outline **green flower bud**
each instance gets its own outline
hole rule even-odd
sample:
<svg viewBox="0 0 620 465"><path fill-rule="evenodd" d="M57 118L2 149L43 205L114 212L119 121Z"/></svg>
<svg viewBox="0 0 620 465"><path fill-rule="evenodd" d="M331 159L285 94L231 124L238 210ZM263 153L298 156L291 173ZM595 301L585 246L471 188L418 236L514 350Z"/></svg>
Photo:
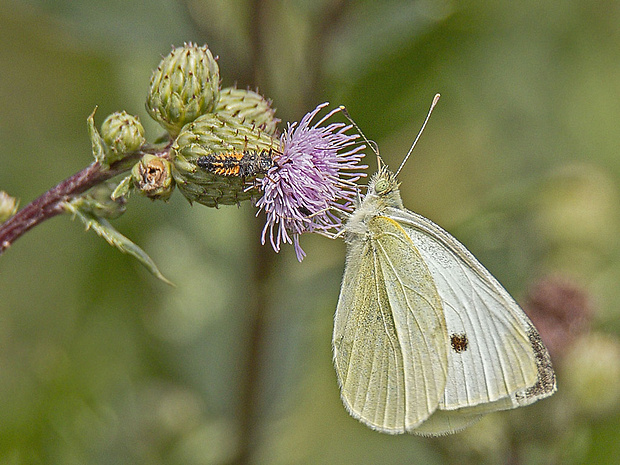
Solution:
<svg viewBox="0 0 620 465"><path fill-rule="evenodd" d="M183 126L202 115L213 111L219 99L219 69L216 61L206 45L200 47L191 43L175 49L162 60L152 76L146 104L146 108L152 118L159 122L170 134L174 139Z"/></svg>
<svg viewBox="0 0 620 465"><path fill-rule="evenodd" d="M147 154L132 168L132 176L135 187L144 195L154 200L168 200L172 193L175 186L172 174L172 164L167 160L153 155Z"/></svg>
<svg viewBox="0 0 620 465"><path fill-rule="evenodd" d="M279 140L257 127L244 124L237 118L221 114L206 114L185 126L173 144L171 153L173 157L174 170L173 174L179 188L185 197L191 202L195 201L210 207L221 205L235 205L258 194L258 190L252 187L253 178L246 178L238 176L220 176L197 166L196 161L202 156L240 152L248 150L259 152L268 150L281 151Z"/></svg>
<svg viewBox="0 0 620 465"><path fill-rule="evenodd" d="M130 115L124 111L113 113L106 118L102 124L101 129L101 135L108 149L105 158L108 164L110 164L122 158L127 154L138 150L145 142L144 129L137 116Z"/></svg>
<svg viewBox="0 0 620 465"><path fill-rule="evenodd" d="M275 110L271 108L271 101L266 99L258 93L252 91L233 88L221 89L220 99L215 109L215 113L239 118L246 124L254 125L271 135L275 134L277 128L277 124L280 120L275 117Z"/></svg>
<svg viewBox="0 0 620 465"><path fill-rule="evenodd" d="M9 196L6 192L0 190L0 224L2 224L16 213L18 205L18 201L13 197Z"/></svg>

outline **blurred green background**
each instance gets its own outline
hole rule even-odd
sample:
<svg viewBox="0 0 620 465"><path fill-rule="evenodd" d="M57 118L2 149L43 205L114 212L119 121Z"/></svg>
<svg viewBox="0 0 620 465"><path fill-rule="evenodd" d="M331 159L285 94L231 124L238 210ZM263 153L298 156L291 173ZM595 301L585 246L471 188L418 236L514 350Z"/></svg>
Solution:
<svg viewBox="0 0 620 465"><path fill-rule="evenodd" d="M67 217L56 217L29 232L0 258L0 464L367 464L382 463L615 464L620 453L619 385L620 217L620 2L587 0L499 2L485 0L455 1L187 1L1 0L0 17L0 188L21 199L22 206L92 161L85 119L98 104L97 124L109 113L122 109L141 118L151 142L163 132L146 114L144 102L151 72L171 47L187 42L207 43L218 58L223 85L256 88L272 100L283 123L296 121L322 101L345 106L368 137L378 142L385 161L395 168L410 147L435 92L443 95L414 155L400 175L405 205L442 225L460 239L522 304L536 284L550 277L564 282L582 304L560 304L565 320L592 308L591 333L559 334L566 347L553 354L560 391L550 399L518 411L495 413L461 434L438 439L380 435L350 418L341 404L331 358L331 329L344 262L345 244L318 236L301 237L308 256L300 265L289 245L279 254L258 244L262 219L250 204L216 210L190 204L177 192L167 204L133 196L127 212L114 225L144 248L177 287L165 286L134 261Z"/></svg>

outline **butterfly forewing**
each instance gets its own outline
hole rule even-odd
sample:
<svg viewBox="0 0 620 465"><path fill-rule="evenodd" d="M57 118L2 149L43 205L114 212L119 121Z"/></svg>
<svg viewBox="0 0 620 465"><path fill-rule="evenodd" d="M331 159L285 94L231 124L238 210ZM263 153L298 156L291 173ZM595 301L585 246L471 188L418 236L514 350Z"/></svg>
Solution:
<svg viewBox="0 0 620 465"><path fill-rule="evenodd" d="M548 353L540 341L538 334L523 312L501 285L457 240L428 219L407 210L390 209L391 216L403 226L420 252L437 286L443 305L451 344L448 357L448 377L444 399L439 408L449 410L472 406L481 405L476 411L481 412L511 408L533 402L554 392L555 384ZM530 389L538 383L540 387L535 391Z"/></svg>
<svg viewBox="0 0 620 465"><path fill-rule="evenodd" d="M368 221L366 239L351 246L348 255L343 287L336 312L334 334L334 355L343 401L352 415L375 429L393 433L409 431L428 418L437 407L443 396L446 379L447 349L447 333L440 300L426 265L404 230L396 222L384 217L376 217Z"/></svg>

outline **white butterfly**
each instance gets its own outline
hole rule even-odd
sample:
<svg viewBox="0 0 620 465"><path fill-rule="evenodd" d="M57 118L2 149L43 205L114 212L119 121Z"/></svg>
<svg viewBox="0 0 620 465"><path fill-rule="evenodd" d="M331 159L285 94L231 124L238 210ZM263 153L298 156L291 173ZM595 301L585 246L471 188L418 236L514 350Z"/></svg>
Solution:
<svg viewBox="0 0 620 465"><path fill-rule="evenodd" d="M425 435L438 435L456 432L477 421L485 413L528 405L556 391L555 375L546 349L533 325L511 296L460 242L433 222L404 208L395 174L382 165L369 182L367 194L344 226L348 246L346 264L335 319L333 338L334 361L344 405L351 415L373 429L392 434L408 432Z"/></svg>

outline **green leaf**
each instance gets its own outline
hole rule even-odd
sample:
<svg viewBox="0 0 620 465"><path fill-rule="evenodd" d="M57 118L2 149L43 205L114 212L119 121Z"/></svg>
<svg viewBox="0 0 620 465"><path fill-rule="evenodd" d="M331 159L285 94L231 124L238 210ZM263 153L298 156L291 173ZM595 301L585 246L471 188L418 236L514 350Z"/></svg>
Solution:
<svg viewBox="0 0 620 465"><path fill-rule="evenodd" d="M64 204L66 210L79 218L85 225L87 230L92 229L101 237L105 239L109 244L115 247L124 253L128 253L134 257L152 273L155 277L174 287L174 283L165 278L158 268L154 261L150 258L146 252L114 228L109 221L94 214L87 208L81 208L83 203L81 197L70 202Z"/></svg>
<svg viewBox="0 0 620 465"><path fill-rule="evenodd" d="M123 197L127 198L129 196L132 185L131 183L132 179L131 175L124 178L118 185L114 190L111 195L111 199L115 201L120 198Z"/></svg>
<svg viewBox="0 0 620 465"><path fill-rule="evenodd" d="M94 156L96 162L98 162L104 166L108 166L105 160L105 155L106 153L105 144L95 125L94 121L94 117L97 107L95 108L88 118L87 121L89 135L91 140L93 156Z"/></svg>

